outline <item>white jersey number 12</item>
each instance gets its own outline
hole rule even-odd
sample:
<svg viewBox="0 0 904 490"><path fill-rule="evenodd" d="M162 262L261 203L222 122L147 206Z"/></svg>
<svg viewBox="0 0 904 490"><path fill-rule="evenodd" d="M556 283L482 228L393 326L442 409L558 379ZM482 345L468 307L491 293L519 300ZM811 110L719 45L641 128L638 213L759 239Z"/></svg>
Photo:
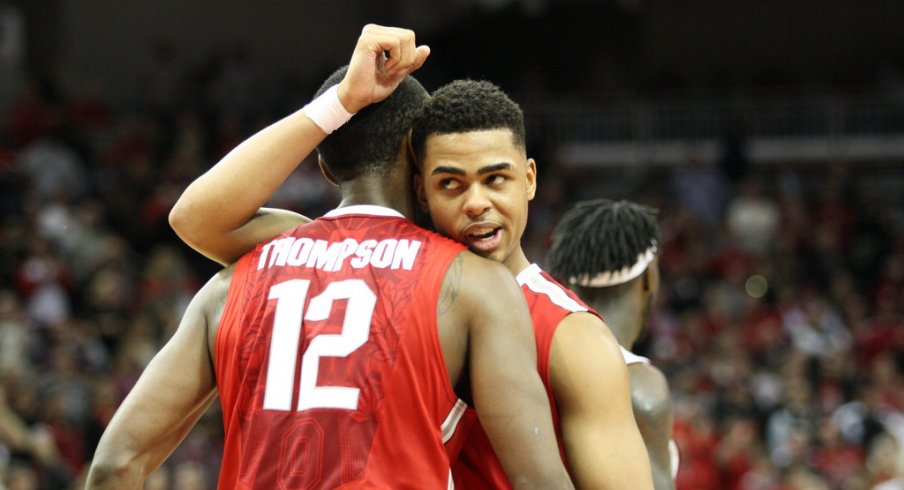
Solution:
<svg viewBox="0 0 904 490"><path fill-rule="evenodd" d="M360 392L359 388L332 386L317 386L320 357L346 357L366 343L369 337L371 320L377 297L364 281L357 279L344 280L330 283L323 292L311 299L306 312L304 306L310 284L308 280L294 279L271 286L268 299L277 301L272 332L263 407L266 410L290 411L297 355L303 320L312 321L322 321L329 317L335 300L347 299L348 303L340 334L321 334L313 337L302 357L297 410L301 411L316 408L357 409Z"/></svg>

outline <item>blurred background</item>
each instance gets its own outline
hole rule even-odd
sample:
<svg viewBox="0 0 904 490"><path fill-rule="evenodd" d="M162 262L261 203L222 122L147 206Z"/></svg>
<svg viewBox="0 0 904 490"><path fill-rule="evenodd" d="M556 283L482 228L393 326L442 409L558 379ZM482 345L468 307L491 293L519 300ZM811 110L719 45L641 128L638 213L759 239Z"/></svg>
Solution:
<svg viewBox="0 0 904 490"><path fill-rule="evenodd" d="M539 186L525 240L527 256L541 265L557 218L580 198L629 198L661 209L663 283L648 333L638 349L665 371L674 393L675 435L683 457L676 484L680 490L904 489L904 28L904 8L899 0L390 0L377 2L138 0L0 0L0 489L78 489L104 426L152 356L173 332L190 297L218 267L180 243L167 225L167 213L183 189L246 136L306 103L321 80L349 57L362 25L371 22L412 28L434 51L418 77L430 91L455 78L490 79L512 95L527 113L529 154L538 160ZM149 489L215 489L223 428L215 406L147 485ZM270 204L315 217L338 203L337 195L307 160Z"/></svg>

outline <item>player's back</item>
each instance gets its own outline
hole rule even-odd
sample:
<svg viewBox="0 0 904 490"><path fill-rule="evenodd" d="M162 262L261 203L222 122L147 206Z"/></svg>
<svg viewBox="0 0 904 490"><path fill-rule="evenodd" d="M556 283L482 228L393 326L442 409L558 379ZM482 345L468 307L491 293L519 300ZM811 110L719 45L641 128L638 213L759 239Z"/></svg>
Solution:
<svg viewBox="0 0 904 490"><path fill-rule="evenodd" d="M464 247L417 227L390 209L371 206L345 207L260 245L237 263L216 340L215 362L225 424L226 435L220 488L448 488L449 462L442 445L442 425L458 400L451 388L438 338L436 316L438 294L448 265Z"/></svg>

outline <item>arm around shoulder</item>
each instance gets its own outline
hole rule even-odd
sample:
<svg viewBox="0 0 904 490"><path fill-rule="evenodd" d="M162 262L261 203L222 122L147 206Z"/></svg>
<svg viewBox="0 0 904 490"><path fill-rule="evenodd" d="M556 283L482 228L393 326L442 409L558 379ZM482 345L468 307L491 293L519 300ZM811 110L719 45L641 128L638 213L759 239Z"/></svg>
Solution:
<svg viewBox="0 0 904 490"><path fill-rule="evenodd" d="M500 264L465 252L460 296L455 306L465 310L468 325L472 392L480 420L514 488L573 488L559 455L548 400L536 367L536 347L531 320L523 294L509 271Z"/></svg>
<svg viewBox="0 0 904 490"><path fill-rule="evenodd" d="M327 135L299 109L258 132L237 146L206 172L188 186L175 204L169 215L170 225L184 242L204 255L220 263L230 263L260 242L292 227L280 225L285 215L271 212L260 213L261 208L273 195L300 163L310 154Z"/></svg>
<svg viewBox="0 0 904 490"><path fill-rule="evenodd" d="M257 245L297 226L312 221L308 218L292 211L273 208L260 208L251 219L239 227L224 234L208 234L207 224L197 218L191 218L181 209L173 208L169 217L170 225L181 239L194 250L222 265L226 266L234 262Z"/></svg>

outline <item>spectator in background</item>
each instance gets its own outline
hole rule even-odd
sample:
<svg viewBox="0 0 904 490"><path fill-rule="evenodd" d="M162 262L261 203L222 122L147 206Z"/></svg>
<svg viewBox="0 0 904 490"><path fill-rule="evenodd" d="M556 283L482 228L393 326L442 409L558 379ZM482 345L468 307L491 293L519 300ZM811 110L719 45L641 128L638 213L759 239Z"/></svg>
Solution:
<svg viewBox="0 0 904 490"><path fill-rule="evenodd" d="M689 211L699 224L708 230L713 230L719 227L727 200L729 188L724 176L716 166L703 160L702 156L696 151L690 151L686 158L684 166L674 168L670 178L671 190L679 206Z"/></svg>
<svg viewBox="0 0 904 490"><path fill-rule="evenodd" d="M651 166L640 188L616 188L619 197L657 201L664 244L659 258L662 282L650 320L651 335L635 346L664 371L674 391L675 437L683 449L677 489L726 489L737 468L714 456L719 447L738 447L735 457L753 462L741 478L742 489L773 490L789 485L792 473L769 459L768 420L792 405L793 389L813 391L806 403L820 422L830 406L846 444L856 444L868 453L862 487L851 483L844 490L871 488L889 480L900 489L901 469L879 461L900 461L900 446L890 439L887 420L903 409L895 376L902 374L904 353L904 238L899 190L904 183L901 161L851 161L849 173L831 170L840 163L787 161L771 167L752 160L738 187L752 179L776 185L781 226L773 247L759 260L738 261L743 272L760 274L769 281L764 296L753 298L734 279L726 280L726 265L744 255L725 251L728 235L713 234L679 198L672 183L679 180L693 192L696 168ZM93 351L83 373L92 385L92 416L85 431L93 441L140 374L149 356L169 336L186 292L191 293L214 270L210 263L177 242L160 213L171 191L157 187L184 188L196 173L164 170L176 156L173 120L205 98L190 56L206 54L173 45L170 54L174 63L155 65L148 74L161 73L163 91L151 88L156 82L119 89L136 97L116 106L108 99L110 127L90 123L92 110L66 108L76 100L52 87L75 87L71 80L31 77L30 86L18 95L11 111L0 115L0 381L12 410L32 428L47 423L48 412L37 409L50 398L32 379L51 376L57 368L47 361L57 344L78 338ZM16 289L15 271L20 270L34 237L45 236L47 224L61 225L47 245L51 256L69 271L71 286L63 288L71 310L60 328L78 330L74 335L43 335L46 331L23 311L28 296ZM59 143L77 154L86 170L88 197L42 200L17 168L23 151L68 117L65 130L78 136ZM802 361L781 321L784 313L801 307L794 291L819 297L833 309L851 334L851 347L843 353ZM198 147L200 167L217 160L239 130L241 138L297 105L315 86L296 80L271 113L255 103L252 112L230 115L220 143L216 114L205 114L180 140L204 142ZM722 376L732 357L749 366L751 392L755 400L756 444L750 444L750 456L734 442L739 432L725 408L738 405L734 376ZM160 473L163 487L170 488L173 468L185 461L198 461L214 476L219 468L198 453L215 454L223 435L218 413L201 419L190 452L177 452ZM34 459L14 453L5 473L0 469L0 482L10 485L10 478L48 489L79 488L77 476L59 484L46 483L46 472ZM552 162L545 162L539 192L561 186L565 191L555 199L567 206L569 198L595 193L583 167L566 181ZM526 251L546 251L555 213L533 212L523 243ZM294 210L327 210L338 202L335 192L316 188L312 202L286 198L277 202ZM167 272L154 250L162 244L175 246L170 252L181 255L180 273ZM731 195L727 183L710 203L705 191L694 197L703 208ZM806 439L806 453L813 454L819 442L815 427ZM556 132L547 133L549 159L557 157ZM855 368L829 365L844 357L859 359ZM157 101L161 118L149 117L151 101ZM553 105L560 99L552 93L540 96ZM295 180L321 183L303 174ZM714 223L728 231L724 216ZM16 304L7 317L3 304ZM122 277L111 280L110 266ZM170 291L170 277L181 284ZM739 335L742 343L721 338ZM785 364L794 365L793 372L782 372ZM708 293L716 280L718 293ZM147 222L134 220L143 212Z"/></svg>
<svg viewBox="0 0 904 490"><path fill-rule="evenodd" d="M740 193L731 200L727 209L725 219L730 233L737 241L742 250L753 257L764 257L776 241L779 223L779 210L774 201L765 195L762 183L756 177L743 182L740 188Z"/></svg>

